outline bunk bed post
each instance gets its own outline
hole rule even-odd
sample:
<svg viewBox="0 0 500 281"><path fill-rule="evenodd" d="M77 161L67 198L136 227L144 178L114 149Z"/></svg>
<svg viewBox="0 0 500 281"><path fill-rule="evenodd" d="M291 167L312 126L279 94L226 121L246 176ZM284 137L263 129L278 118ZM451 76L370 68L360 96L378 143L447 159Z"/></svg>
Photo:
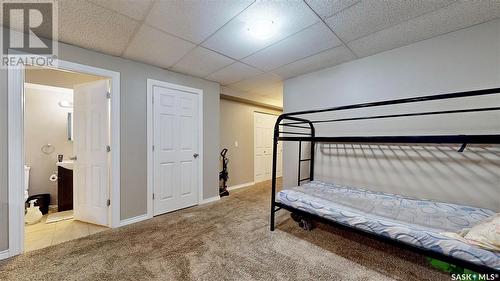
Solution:
<svg viewBox="0 0 500 281"><path fill-rule="evenodd" d="M298 170L297 181L297 185L300 186L301 180L301 167L302 163L301 159L302 153L302 141L299 141L298 156Z"/></svg>
<svg viewBox="0 0 500 281"><path fill-rule="evenodd" d="M270 226L270 230L273 231L275 230L275 217L276 207L275 203L276 191L276 186L277 164L277 147L279 135L279 125L281 121L284 117L284 115L280 115L277 120L275 124L273 138L273 152L272 175L272 180L271 203L271 209Z"/></svg>
<svg viewBox="0 0 500 281"><path fill-rule="evenodd" d="M313 181L314 179L314 161L315 147L315 143L312 139L311 141L310 144L310 158L309 156L310 162L309 160L310 166L310 177L309 175L310 181ZM312 122L309 123L309 124L311 128L311 138L314 139L315 135L315 130L314 126Z"/></svg>

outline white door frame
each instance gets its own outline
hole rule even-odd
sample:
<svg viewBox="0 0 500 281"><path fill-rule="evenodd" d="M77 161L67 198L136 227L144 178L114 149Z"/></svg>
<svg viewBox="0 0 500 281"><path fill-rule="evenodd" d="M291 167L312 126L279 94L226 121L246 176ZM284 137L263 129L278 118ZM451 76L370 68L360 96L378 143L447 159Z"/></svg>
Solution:
<svg viewBox="0 0 500 281"><path fill-rule="evenodd" d="M24 249L24 133L24 67L17 67L7 69L8 75L8 188L9 228L9 251L8 256L14 256L22 253ZM111 204L109 212L109 226L114 228L120 226L120 73L109 70L61 60L56 60L54 69L58 69L83 73L94 75L107 77L111 79L110 134L111 142L110 189L110 196Z"/></svg>
<svg viewBox="0 0 500 281"><path fill-rule="evenodd" d="M147 83L147 218L151 218L154 216L153 207L153 198L154 180L153 175L154 167L153 144L154 137L153 132L153 120L154 116L153 103L153 87L158 86L190 93L198 95L199 99L199 103L198 108L199 112L198 117L198 126L199 130L198 149L199 153L198 170L198 204L203 204L203 170L204 166L203 162L204 158L203 149L203 90L152 79L147 78Z"/></svg>

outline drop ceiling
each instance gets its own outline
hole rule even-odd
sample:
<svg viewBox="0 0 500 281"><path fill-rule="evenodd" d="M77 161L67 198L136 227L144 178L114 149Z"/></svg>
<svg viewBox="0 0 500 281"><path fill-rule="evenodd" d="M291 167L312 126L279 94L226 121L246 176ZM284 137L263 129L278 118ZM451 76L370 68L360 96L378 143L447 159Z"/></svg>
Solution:
<svg viewBox="0 0 500 281"><path fill-rule="evenodd" d="M438 0L407 1L395 0L313 0L297 1L198 0L185 1L175 0L59 0L59 41L113 55L140 61L167 69L203 78L221 83L225 94L277 105L282 103L282 81L292 77L406 45L500 17L500 0L468 1ZM266 18L279 22L279 29L274 36L264 40L258 40L249 36L246 27L249 22L257 18Z"/></svg>

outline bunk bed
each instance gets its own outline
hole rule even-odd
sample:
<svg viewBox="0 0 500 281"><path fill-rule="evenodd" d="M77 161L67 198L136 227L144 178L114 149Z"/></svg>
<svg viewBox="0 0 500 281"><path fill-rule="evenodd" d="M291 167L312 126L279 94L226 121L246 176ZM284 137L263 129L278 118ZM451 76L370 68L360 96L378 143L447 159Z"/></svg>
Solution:
<svg viewBox="0 0 500 281"><path fill-rule="evenodd" d="M342 228L434 258L481 273L500 273L500 252L487 250L443 234L445 232L455 232L495 217L495 212L487 209L427 200L421 200L401 195L370 191L355 187L323 182L315 180L315 145L323 143L349 144L424 145L458 145L458 153L464 152L467 145L496 146L500 145L500 134L468 135L463 134L455 135L367 136L316 136L315 124L329 124L337 122L395 118L499 111L498 104L493 106L390 114L377 114L373 115L341 118L319 118L327 113L342 112L355 109L374 108L390 105L398 105L476 97L500 94L500 88L488 89L357 104L322 109L285 113L279 116L274 128L270 230L275 231L275 214L282 209L287 210L297 217L304 217ZM284 188L277 193L277 143L281 142L298 142L298 169L297 186ZM301 179L301 166L308 164L308 176ZM304 143L308 144L308 158L302 158Z"/></svg>

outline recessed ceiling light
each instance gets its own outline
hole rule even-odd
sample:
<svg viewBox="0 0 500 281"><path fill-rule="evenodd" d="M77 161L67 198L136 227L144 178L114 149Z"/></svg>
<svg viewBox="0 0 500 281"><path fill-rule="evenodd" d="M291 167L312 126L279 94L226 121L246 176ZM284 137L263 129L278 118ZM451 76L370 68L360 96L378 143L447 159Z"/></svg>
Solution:
<svg viewBox="0 0 500 281"><path fill-rule="evenodd" d="M251 23L247 26L247 31L254 37L258 39L263 40L267 39L271 37L275 34L277 30L277 26L276 22L272 20L261 19L255 21Z"/></svg>

